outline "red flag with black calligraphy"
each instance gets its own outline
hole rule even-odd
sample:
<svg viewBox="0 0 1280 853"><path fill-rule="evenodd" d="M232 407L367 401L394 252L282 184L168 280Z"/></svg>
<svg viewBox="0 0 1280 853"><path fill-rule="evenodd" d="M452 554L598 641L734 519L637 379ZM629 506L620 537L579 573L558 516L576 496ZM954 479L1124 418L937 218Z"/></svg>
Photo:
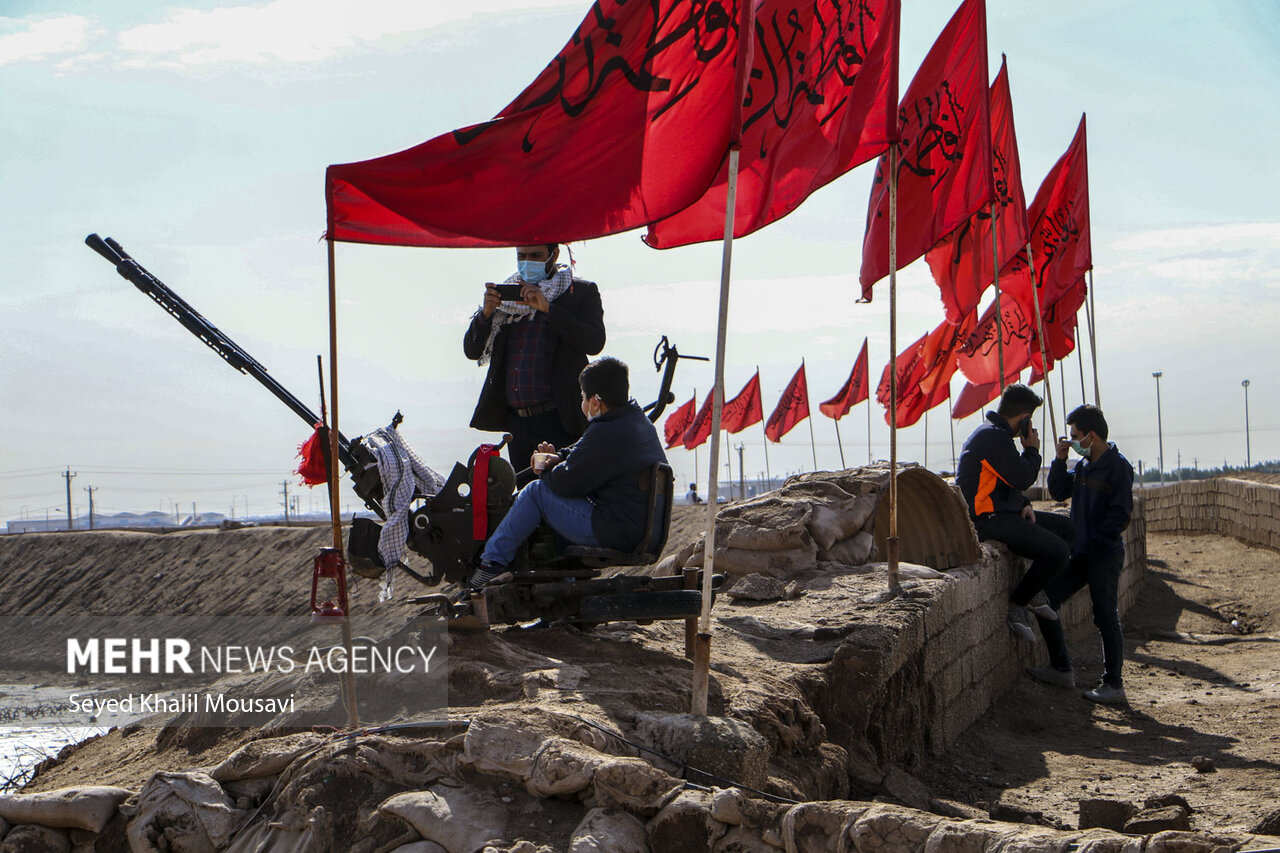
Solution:
<svg viewBox="0 0 1280 853"><path fill-rule="evenodd" d="M1017 382L1020 377L1020 372L1015 372L1006 377L1003 383L996 381L978 384L967 382L956 399L952 411L952 419L961 419L981 410L984 406L998 398L1001 394L1005 385Z"/></svg>
<svg viewBox="0 0 1280 853"><path fill-rule="evenodd" d="M711 434L712 420L712 408L714 393L714 388L707 396L702 406L698 411L682 437L682 442L686 449L693 449L706 441Z"/></svg>
<svg viewBox="0 0 1280 853"><path fill-rule="evenodd" d="M1002 322L997 323L994 299L980 318L962 346L958 359L958 367L968 380L976 385L997 384L1000 377L998 334L1004 334L1004 348L1005 376L1017 373L1029 365L1031 348L1034 338L1034 315L1025 312L1019 301L1002 294L1001 305Z"/></svg>
<svg viewBox="0 0 1280 853"><path fill-rule="evenodd" d="M688 3L678 0L595 0L572 38L529 87L492 120L441 135L407 150L370 160L329 167L325 180L330 240L397 245L469 247L538 244L590 238L630 230L678 212L696 201L711 185L741 127L741 51L749 42L737 38L750 21L749 0Z"/></svg>
<svg viewBox="0 0 1280 853"><path fill-rule="evenodd" d="M743 106L743 127L736 195L734 236L750 234L796 209L810 194L856 166L880 155L897 136L898 64L900 0L764 0L756 6L751 69ZM727 161L711 186L691 207L651 225L645 240L652 247L665 248L724 238L728 180Z"/></svg>
<svg viewBox="0 0 1280 853"><path fill-rule="evenodd" d="M925 58L900 103L897 181L897 268L901 268L920 257L994 198L992 174L985 1L964 0ZM860 276L864 301L871 301L873 284L889 274L889 154L879 158L871 192Z"/></svg>
<svg viewBox="0 0 1280 853"><path fill-rule="evenodd" d="M971 312L956 324L942 322L931 332L919 339L898 357L897 422L898 427L912 426L927 411L948 399L951 379L957 368L957 355L976 325L976 316ZM886 409L886 423L890 422L889 365L885 366L876 398Z"/></svg>
<svg viewBox="0 0 1280 853"><path fill-rule="evenodd" d="M820 412L837 421L850 410L852 406L868 399L869 389L868 343L865 337L864 342L848 379L839 392L830 399L820 404Z"/></svg>
<svg viewBox="0 0 1280 853"><path fill-rule="evenodd" d="M1087 296L1086 280L1082 277L1065 295L1056 302L1042 310L1045 335L1045 348L1050 369L1056 361L1063 359L1073 351L1076 345L1075 336L1079 311ZM1032 344L1031 361L1033 368L1043 369L1039 343L1039 335L1034 334Z"/></svg>
<svg viewBox="0 0 1280 853"><path fill-rule="evenodd" d="M803 362L790 381L765 425L765 434L768 439L776 443L797 424L809 416L809 403L805 367Z"/></svg>
<svg viewBox="0 0 1280 853"><path fill-rule="evenodd" d="M934 279L938 283L948 322L957 322L966 314L977 308L982 294L995 278L991 209L987 207L978 211L961 226L927 252L926 259ZM1001 268L1016 256L1027 242L1028 228L1026 204L1022 184L1007 69L1004 62L989 92L993 181L995 190L998 262Z"/></svg>
<svg viewBox="0 0 1280 853"><path fill-rule="evenodd" d="M1063 298L1092 267L1087 159L1086 123L1083 115L1070 146L1045 177L1028 211L1030 227L1029 238L1035 269L1035 281L1042 310ZM1001 272L1001 287L1020 302L1029 316L1034 316L1034 304L1031 289L1031 278L1025 250Z"/></svg>
<svg viewBox="0 0 1280 853"><path fill-rule="evenodd" d="M678 446L683 446L683 434L693 422L696 409L696 396L692 398L670 414L664 423L664 436L667 450Z"/></svg>
<svg viewBox="0 0 1280 853"><path fill-rule="evenodd" d="M763 420L762 399L758 369L755 374L733 399L725 403L722 412L722 428L729 433L736 433Z"/></svg>

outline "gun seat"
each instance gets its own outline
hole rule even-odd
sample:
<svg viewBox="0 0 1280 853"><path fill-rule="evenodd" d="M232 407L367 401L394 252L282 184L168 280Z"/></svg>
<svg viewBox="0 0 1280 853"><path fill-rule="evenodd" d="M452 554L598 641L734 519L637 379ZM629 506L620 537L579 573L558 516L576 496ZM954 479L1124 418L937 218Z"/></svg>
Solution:
<svg viewBox="0 0 1280 853"><path fill-rule="evenodd" d="M645 473L646 509L646 529L649 533L633 551L624 551L600 547L572 545L562 550L561 556L577 559L586 566L594 568L622 565L642 565L656 562L664 549L668 538L672 512L674 475L670 466L665 463L656 463Z"/></svg>

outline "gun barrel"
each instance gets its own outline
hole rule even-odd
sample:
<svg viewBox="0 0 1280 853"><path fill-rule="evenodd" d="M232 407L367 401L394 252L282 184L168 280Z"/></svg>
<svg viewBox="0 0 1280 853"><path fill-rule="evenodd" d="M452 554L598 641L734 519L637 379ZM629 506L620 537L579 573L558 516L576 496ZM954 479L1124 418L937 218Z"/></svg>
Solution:
<svg viewBox="0 0 1280 853"><path fill-rule="evenodd" d="M320 422L320 418L308 407L269 374L266 368L254 359L245 351L128 254L119 243L110 238L104 240L95 233L87 236L84 243L115 266L118 273L148 296L234 368L253 377L311 427ZM357 466L350 449L350 442L339 432L339 459L346 469L355 476Z"/></svg>

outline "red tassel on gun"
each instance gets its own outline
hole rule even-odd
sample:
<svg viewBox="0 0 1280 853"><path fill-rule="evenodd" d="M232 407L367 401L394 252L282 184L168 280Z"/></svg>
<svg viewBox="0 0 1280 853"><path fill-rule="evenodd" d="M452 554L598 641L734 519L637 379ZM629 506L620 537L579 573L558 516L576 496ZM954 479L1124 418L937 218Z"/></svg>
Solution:
<svg viewBox="0 0 1280 853"><path fill-rule="evenodd" d="M302 460L295 472L299 475L303 485L314 486L324 484L328 481L328 475L325 463L322 434L322 425L317 424L311 437L298 447L298 457Z"/></svg>

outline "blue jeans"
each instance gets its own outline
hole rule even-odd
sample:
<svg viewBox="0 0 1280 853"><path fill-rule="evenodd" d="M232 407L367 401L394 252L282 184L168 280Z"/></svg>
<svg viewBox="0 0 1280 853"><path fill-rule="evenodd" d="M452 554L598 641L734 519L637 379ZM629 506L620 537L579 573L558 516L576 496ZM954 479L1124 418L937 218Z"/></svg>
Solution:
<svg viewBox="0 0 1280 853"><path fill-rule="evenodd" d="M599 546L591 525L593 506L587 498L572 498L559 496L539 479L535 479L520 490L511 508L487 541L482 556L484 562L504 569L511 564L520 546L535 530L541 521L545 521L563 538L576 545Z"/></svg>
<svg viewBox="0 0 1280 853"><path fill-rule="evenodd" d="M1102 640L1104 669L1103 680L1111 686L1121 687L1124 644L1123 631L1118 609L1118 583L1125 562L1122 550L1100 559L1073 557L1066 570L1049 583L1045 590L1051 606L1056 610L1076 592L1087 584L1090 592L1094 622L1099 630ZM1038 618L1039 626L1046 642L1052 666L1063 671L1071 670L1071 665L1061 622Z"/></svg>

